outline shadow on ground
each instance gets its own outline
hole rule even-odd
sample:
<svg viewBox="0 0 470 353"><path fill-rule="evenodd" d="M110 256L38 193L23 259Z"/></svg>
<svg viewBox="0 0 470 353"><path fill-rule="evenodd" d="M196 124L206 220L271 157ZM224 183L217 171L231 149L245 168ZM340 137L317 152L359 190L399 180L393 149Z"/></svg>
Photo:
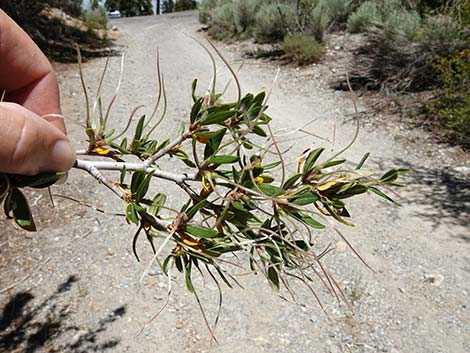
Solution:
<svg viewBox="0 0 470 353"><path fill-rule="evenodd" d="M397 160L396 165L406 166L412 170L407 176L407 182L413 195L408 199L408 203L424 205L423 210L414 213L414 215L424 218L434 223L434 225L451 224L470 227L470 178L461 175L454 171L442 168L428 168L412 165L402 160ZM470 242L470 234L462 234L457 235L466 242Z"/></svg>
<svg viewBox="0 0 470 353"><path fill-rule="evenodd" d="M80 327L74 323L72 317L73 311L69 304L64 303L64 297L73 287L78 280L76 276L70 276L67 281L61 284L54 293L38 304L32 305L34 297L30 292L21 292L14 295L4 307L0 315L0 352L20 352L24 353L41 352L72 352L76 353L95 352L102 352L116 347L119 343L119 339L105 339L101 337L111 323L117 320L125 314L126 310L123 306L118 308L104 318L100 319L93 328Z"/></svg>

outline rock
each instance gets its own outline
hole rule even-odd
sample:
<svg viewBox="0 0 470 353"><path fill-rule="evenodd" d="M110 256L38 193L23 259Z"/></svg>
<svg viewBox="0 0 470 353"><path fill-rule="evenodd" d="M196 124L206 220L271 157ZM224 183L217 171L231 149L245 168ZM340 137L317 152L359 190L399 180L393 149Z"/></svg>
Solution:
<svg viewBox="0 0 470 353"><path fill-rule="evenodd" d="M440 286L444 280L444 276L439 274L428 274L426 275L425 276L425 282L429 283L435 286Z"/></svg>
<svg viewBox="0 0 470 353"><path fill-rule="evenodd" d="M462 174L466 175L470 175L470 167L462 166L458 166L454 168L454 172L455 171Z"/></svg>

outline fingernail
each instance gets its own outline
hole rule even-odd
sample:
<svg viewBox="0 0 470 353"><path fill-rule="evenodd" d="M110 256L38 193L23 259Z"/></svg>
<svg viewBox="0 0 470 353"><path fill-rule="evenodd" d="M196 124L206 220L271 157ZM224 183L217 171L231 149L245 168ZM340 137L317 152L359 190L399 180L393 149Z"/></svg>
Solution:
<svg viewBox="0 0 470 353"><path fill-rule="evenodd" d="M43 172L64 172L69 170L73 166L76 157L75 152L73 148L70 143L66 140L60 140L55 143L51 149L48 157L45 164L41 170Z"/></svg>

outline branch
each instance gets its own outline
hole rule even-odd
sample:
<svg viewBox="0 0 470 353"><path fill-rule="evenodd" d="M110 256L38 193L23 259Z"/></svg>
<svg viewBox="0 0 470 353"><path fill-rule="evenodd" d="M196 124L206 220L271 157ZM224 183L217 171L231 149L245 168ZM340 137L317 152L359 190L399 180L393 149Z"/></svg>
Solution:
<svg viewBox="0 0 470 353"><path fill-rule="evenodd" d="M180 185L187 181L196 181L198 178L198 174L189 175L185 173L181 174L177 174L155 169L146 165L146 162L137 163L121 162L97 161L77 160L74 166L74 168L85 170L94 176L95 178L109 187L101 178L107 179L99 173L100 170L121 171L125 169L129 171L143 171L149 174L152 173L155 177L175 182L176 184ZM91 171L95 170L100 174L97 178Z"/></svg>

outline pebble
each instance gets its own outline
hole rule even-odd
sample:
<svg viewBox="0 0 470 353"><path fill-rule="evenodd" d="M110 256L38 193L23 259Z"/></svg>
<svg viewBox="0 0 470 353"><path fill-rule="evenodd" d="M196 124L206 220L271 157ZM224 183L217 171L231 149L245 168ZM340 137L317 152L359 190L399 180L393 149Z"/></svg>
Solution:
<svg viewBox="0 0 470 353"><path fill-rule="evenodd" d="M461 173L465 175L470 175L470 167L462 166L458 166L454 168L454 172L455 171L459 173Z"/></svg>
<svg viewBox="0 0 470 353"><path fill-rule="evenodd" d="M435 286L440 286L444 280L444 276L439 274L428 274L424 276L425 280L425 282L429 283Z"/></svg>

